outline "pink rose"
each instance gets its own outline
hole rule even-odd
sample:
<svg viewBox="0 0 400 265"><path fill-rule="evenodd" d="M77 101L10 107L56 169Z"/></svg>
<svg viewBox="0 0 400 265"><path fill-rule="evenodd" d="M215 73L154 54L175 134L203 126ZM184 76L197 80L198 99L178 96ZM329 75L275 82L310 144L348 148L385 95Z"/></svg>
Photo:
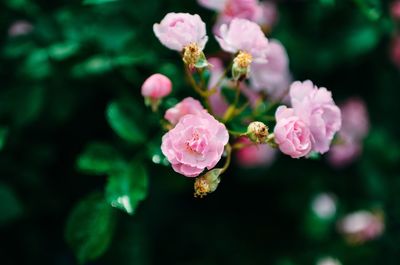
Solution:
<svg viewBox="0 0 400 265"><path fill-rule="evenodd" d="M280 106L277 110L275 115L276 117L276 125L274 129L275 138L275 142L279 145L279 149L284 153L291 156L293 158L297 158L305 156L309 154L311 150L312 146L311 138L311 134L308 126L295 114L294 109L284 106Z"/></svg>
<svg viewBox="0 0 400 265"><path fill-rule="evenodd" d="M188 114L198 114L203 112L207 112L203 107L199 101L194 99L191 97L187 97L173 107L167 110L164 116L164 118L170 122L173 125L177 124L182 117Z"/></svg>
<svg viewBox="0 0 400 265"><path fill-rule="evenodd" d="M269 2L271 1L265 2L265 1L259 4L259 9L258 14L255 21L257 23L262 27L266 27L270 29L274 25L278 18L278 14L276 6L277 5L273 2Z"/></svg>
<svg viewBox="0 0 400 265"><path fill-rule="evenodd" d="M289 70L289 63L288 56L284 47L279 41L275 40L271 40L269 44L269 51L266 57L267 62L259 63L256 62L252 64L250 74L250 78L251 86L254 90L259 91L263 91L267 92L267 95L274 99L278 99L279 97L283 96L285 92L289 89L291 77Z"/></svg>
<svg viewBox="0 0 400 265"><path fill-rule="evenodd" d="M338 168L348 165L352 162L361 154L362 150L362 144L358 141L344 135L340 135L340 140L341 142L337 144L332 146L328 154L328 160L331 165Z"/></svg>
<svg viewBox="0 0 400 265"><path fill-rule="evenodd" d="M400 2L399 0L395 0L397 1L394 1L391 5L390 9L392 17L396 20L400 20Z"/></svg>
<svg viewBox="0 0 400 265"><path fill-rule="evenodd" d="M223 124L219 122L212 116L204 111L196 115L188 114L181 118L176 126L163 136L162 141L161 150L171 164L174 170L179 173L188 177L197 177L206 167L209 171L219 162L224 150L224 146L228 143L229 137L228 132Z"/></svg>
<svg viewBox="0 0 400 265"><path fill-rule="evenodd" d="M172 84L169 78L161 74L153 74L153 75L146 79L142 86L141 91L142 95L145 97L149 97L153 99L159 99L166 96L170 93L172 88Z"/></svg>
<svg viewBox="0 0 400 265"><path fill-rule="evenodd" d="M156 36L160 41L163 45L170 49L175 50L180 52L183 51L184 47L190 44L196 44L202 50L203 50L208 39L206 35L206 25L197 14L193 15L186 13L168 13L159 24L154 24L153 29Z"/></svg>
<svg viewBox="0 0 400 265"><path fill-rule="evenodd" d="M328 151L335 133L341 129L341 113L339 108L335 104L332 98L331 92L324 88L317 88L311 81L307 80L308 81L301 82L297 81L292 84L290 88L290 95L292 106L296 114L309 128L313 145L312 150L322 154Z"/></svg>
<svg viewBox="0 0 400 265"><path fill-rule="evenodd" d="M223 116L228 107L228 104L223 96L221 92L221 86L217 86L217 90L214 94L209 97L210 104L212 108L213 112L216 116L221 117ZM224 71L223 63L222 62L219 58L213 57L208 59L208 62L213 66L209 68L210 70L210 75L208 87L210 89L214 88L222 75L223 75Z"/></svg>
<svg viewBox="0 0 400 265"><path fill-rule="evenodd" d="M202 6L204 7L212 10L219 11L223 10L226 4L229 0L198 0L198 3Z"/></svg>
<svg viewBox="0 0 400 265"><path fill-rule="evenodd" d="M252 145L244 147L240 149L236 152L236 156L239 164L244 167L248 167L267 166L271 164L274 161L276 153L276 150L265 144L260 144L258 145ZM240 143L247 144L253 143L247 138L242 138L238 139Z"/></svg>
<svg viewBox="0 0 400 265"><path fill-rule="evenodd" d="M254 62L264 62L268 52L268 40L265 36L260 27L255 23L245 19L234 18L229 25L223 24L220 28L220 36L216 36L217 41L218 41L222 49L226 51L234 54L240 51L251 54Z"/></svg>

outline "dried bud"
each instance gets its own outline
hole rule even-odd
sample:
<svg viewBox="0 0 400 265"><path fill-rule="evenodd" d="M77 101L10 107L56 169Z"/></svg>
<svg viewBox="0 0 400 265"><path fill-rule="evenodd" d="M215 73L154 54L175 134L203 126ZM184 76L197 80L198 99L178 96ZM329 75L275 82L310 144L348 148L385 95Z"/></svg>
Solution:
<svg viewBox="0 0 400 265"><path fill-rule="evenodd" d="M248 75L250 70L250 65L252 61L252 55L248 53L241 51L240 51L238 55L234 58L233 62L232 71L232 75L235 80L238 80L243 78L247 78Z"/></svg>
<svg viewBox="0 0 400 265"><path fill-rule="evenodd" d="M205 196L209 193L210 193L214 192L217 188L220 182L220 177L219 177L222 171L222 169L221 168L217 168L207 172L206 174L200 177L196 178L194 186L195 194L194 192L194 197L199 197L201 198Z"/></svg>
<svg viewBox="0 0 400 265"><path fill-rule="evenodd" d="M250 139L254 142L259 143L265 143L269 134L268 129L268 128L264 123L257 121L250 123L247 129L247 134Z"/></svg>
<svg viewBox="0 0 400 265"><path fill-rule="evenodd" d="M186 65L191 69L194 68L203 68L208 66L208 63L203 52L196 43L192 43L184 47L183 54L183 60Z"/></svg>

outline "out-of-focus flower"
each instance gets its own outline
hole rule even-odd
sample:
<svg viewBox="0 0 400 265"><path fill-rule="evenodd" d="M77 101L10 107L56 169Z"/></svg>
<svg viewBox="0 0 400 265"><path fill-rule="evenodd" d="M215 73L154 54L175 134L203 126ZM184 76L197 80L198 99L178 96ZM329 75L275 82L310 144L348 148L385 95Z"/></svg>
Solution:
<svg viewBox="0 0 400 265"><path fill-rule="evenodd" d="M245 147L243 147L236 152L237 161L241 166L246 167L250 167L267 166L271 164L274 160L276 156L276 149L272 148L266 144L260 144L256 145L252 143L247 137L242 137L236 142L245 145Z"/></svg>
<svg viewBox="0 0 400 265"><path fill-rule="evenodd" d="M238 18L232 20L228 27L228 24L223 24L220 29L220 36L215 36L220 45L222 49L228 52L235 54L239 52L243 54L247 54L251 56L250 58L255 62L265 62L269 47L268 40L265 36L260 27L255 23L245 19L236 19Z"/></svg>
<svg viewBox="0 0 400 265"><path fill-rule="evenodd" d="M199 4L206 8L213 10L219 13L217 21L214 26L214 33L218 35L219 33L219 29L222 24L228 24L235 18L240 18L249 20L254 22L258 24L263 28L268 29L272 27L275 22L277 18L277 13L275 4L272 2L261 2L257 0L198 0Z"/></svg>
<svg viewBox="0 0 400 265"><path fill-rule="evenodd" d="M203 107L199 101L191 97L187 97L173 107L167 110L164 116L164 118L170 122L173 125L177 124L182 117L188 114L197 114L205 112L207 112Z"/></svg>
<svg viewBox="0 0 400 265"><path fill-rule="evenodd" d="M367 110L364 102L358 98L351 98L344 103L340 107L342 114L342 127L338 134L339 142L331 147L329 154L328 160L333 166L340 167L347 165L356 159L362 151L362 140L367 135L369 128L369 122Z"/></svg>
<svg viewBox="0 0 400 265"><path fill-rule="evenodd" d="M288 108L284 106L280 106L277 110L275 115L276 119L276 125L274 129L275 141L278 145L280 150L285 154L289 155L293 158L297 158L305 156L309 154L312 148L311 135L309 128L306 123L297 116L292 108Z"/></svg>
<svg viewBox="0 0 400 265"><path fill-rule="evenodd" d="M219 117L222 117L229 106L222 94L221 91L221 85L225 84L222 81L220 86L216 87L219 80L223 74L224 70L222 61L218 58L214 57L207 59L210 64L210 76L208 86L209 89L217 88L217 91L209 97L209 101L214 114Z"/></svg>
<svg viewBox="0 0 400 265"><path fill-rule="evenodd" d="M9 27L8 32L9 36L15 37L25 35L29 33L33 30L33 28L32 24L27 21L23 20L19 20L17 21L16 21Z"/></svg>
<svg viewBox="0 0 400 265"><path fill-rule="evenodd" d="M250 76L251 88L257 91L265 91L269 97L273 99L277 99L283 96L288 91L290 84L291 80L291 76L289 70L289 61L288 56L285 49L281 43L277 40L270 40L269 47L269 51L266 57L267 62L257 63L258 62L253 63L251 67Z"/></svg>
<svg viewBox="0 0 400 265"><path fill-rule="evenodd" d="M292 107L300 118L308 126L311 133L311 138L313 145L312 150L322 154L328 151L330 147L330 144L336 132L340 130L341 126L341 111L336 105L332 98L331 92L324 88L317 88L311 81L307 80L308 81L301 82L297 81L292 84L290 88L290 95Z"/></svg>
<svg viewBox="0 0 400 265"><path fill-rule="evenodd" d="M189 114L182 117L179 121L177 125L163 136L162 141L161 150L171 164L175 171L187 177L196 177L206 168L210 170L219 162L224 150L224 146L228 143L229 135L225 125L219 122L212 116L206 112L201 112L195 115Z"/></svg>
<svg viewBox="0 0 400 265"><path fill-rule="evenodd" d="M142 95L145 97L149 97L153 99L159 99L164 97L170 94L172 87L172 83L169 78L164 75L160 74L156 73L158 74L153 74L153 75L146 79L142 86L141 91Z"/></svg>
<svg viewBox="0 0 400 265"><path fill-rule="evenodd" d="M395 36L392 41L390 49L390 53L391 59L396 66L399 67L400 67L400 36Z"/></svg>
<svg viewBox="0 0 400 265"><path fill-rule="evenodd" d="M395 0L397 1L394 1L391 5L390 9L392 17L396 20L400 20L400 2L399 0Z"/></svg>
<svg viewBox="0 0 400 265"><path fill-rule="evenodd" d="M333 217L335 215L336 211L336 200L334 196L328 193L321 193L316 196L312 202L311 206L313 211L319 218L324 219L329 219Z"/></svg>
<svg viewBox="0 0 400 265"><path fill-rule="evenodd" d="M203 50L208 39L206 32L206 25L197 14L194 15L186 13L168 13L162 20L159 24L154 24L153 29L156 36L160 41L163 45L170 49L175 50L180 52L184 51L185 47L189 45L195 45L199 50Z"/></svg>
<svg viewBox="0 0 400 265"><path fill-rule="evenodd" d="M319 259L316 264L317 265L341 265L342 263L338 260L332 257L326 257Z"/></svg>
<svg viewBox="0 0 400 265"><path fill-rule="evenodd" d="M371 212L362 210L350 214L346 216L338 222L338 229L344 236L347 241L351 244L360 244L378 237L383 233L384 229L384 220L383 213L379 211L375 212Z"/></svg>

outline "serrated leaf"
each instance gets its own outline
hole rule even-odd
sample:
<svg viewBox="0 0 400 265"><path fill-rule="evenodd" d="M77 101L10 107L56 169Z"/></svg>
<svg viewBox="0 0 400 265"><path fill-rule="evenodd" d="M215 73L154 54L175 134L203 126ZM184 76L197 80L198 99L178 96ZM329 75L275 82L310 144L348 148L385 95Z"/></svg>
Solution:
<svg viewBox="0 0 400 265"><path fill-rule="evenodd" d="M122 210L130 214L134 214L139 203L146 198L147 194L148 186L148 176L146 170L143 166L138 163L133 163L116 172L110 176L106 188L106 197L107 201L111 204L111 206Z"/></svg>
<svg viewBox="0 0 400 265"><path fill-rule="evenodd" d="M98 194L92 194L77 204L73 209L68 218L66 226L65 235L66 241L73 250L80 264L96 259L104 253L108 248L112 238L114 230L114 219L111 207L107 204L102 195Z"/></svg>
<svg viewBox="0 0 400 265"><path fill-rule="evenodd" d="M91 174L99 175L108 173L119 166L120 163L122 163L119 153L111 146L105 143L93 142L95 143L90 143L80 155L77 160L77 166L78 170Z"/></svg>
<svg viewBox="0 0 400 265"><path fill-rule="evenodd" d="M108 105L106 112L107 119L111 127L118 136L127 141L131 143L136 144L144 141L145 139L144 133L140 130L134 119L134 110L126 107L121 104L117 102L113 102Z"/></svg>

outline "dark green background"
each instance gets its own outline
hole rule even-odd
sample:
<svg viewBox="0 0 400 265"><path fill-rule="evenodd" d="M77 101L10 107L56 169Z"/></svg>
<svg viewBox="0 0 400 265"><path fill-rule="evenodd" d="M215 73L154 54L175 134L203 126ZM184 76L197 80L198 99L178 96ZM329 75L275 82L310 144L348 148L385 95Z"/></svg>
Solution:
<svg viewBox="0 0 400 265"><path fill-rule="evenodd" d="M356 95L366 100L372 125L364 146L363 156L355 163L341 170L332 169L323 158L316 160L296 160L281 156L271 168L248 170L238 168L234 163L224 176L217 191L202 200L192 198L193 181L174 173L170 167L152 163L151 158L158 153L161 134L156 116L144 107L139 88L147 76L158 71L167 74L174 82L174 92L164 107L170 106L183 97L194 94L185 82L179 56L161 45L152 32L152 24L159 21L168 11L198 13L207 22L210 40L206 48L206 55L214 54L219 48L210 33L215 14L198 6L195 0L120 0L104 4L84 5L81 0L3 0L0 5L0 130L3 144L0 154L0 264L77 264L74 253L65 240L65 229L68 217L75 204L94 192L102 194L107 181L106 174L92 175L78 170L76 161L87 145L95 141L107 143L129 161L133 159L147 168L149 177L149 191L147 199L142 202L133 216L107 206L115 221L115 232L108 251L90 264L208 264L271 264L276 265L314 264L319 257L329 255L337 257L344 265L375 264L395 265L400 263L400 133L399 118L400 74L390 58L390 43L396 32L396 24L389 15L389 1L369 0L340 0L278 1L279 21L270 36L280 40L288 50L291 70L296 80L309 79L332 90L336 103ZM385 212L386 233L377 240L358 246L349 246L336 231L334 220L327 224L311 217L310 202L318 192L332 192L338 197L338 218L349 212L361 209L381 208ZM130 107L128 118L134 123L140 137L129 142L118 137L110 126L105 114L108 105L113 100ZM21 18L33 24L34 30L28 35L12 38L7 33L10 25Z"/></svg>

